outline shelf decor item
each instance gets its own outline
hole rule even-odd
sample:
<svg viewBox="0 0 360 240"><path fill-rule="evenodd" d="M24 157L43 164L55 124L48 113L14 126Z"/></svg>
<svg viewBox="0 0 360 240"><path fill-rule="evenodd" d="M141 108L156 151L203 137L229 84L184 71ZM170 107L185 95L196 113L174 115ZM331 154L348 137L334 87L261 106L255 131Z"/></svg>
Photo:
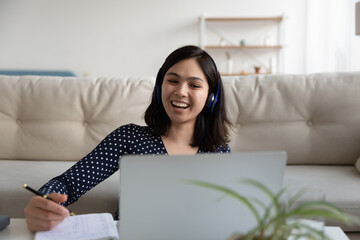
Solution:
<svg viewBox="0 0 360 240"><path fill-rule="evenodd" d="M252 214L256 220L257 224L253 229L246 233L229 233L230 237L226 240L274 240L295 239L322 240L331 240L324 233L322 229L309 224L309 219L320 218L324 220L332 220L350 225L359 225L360 221L357 217L347 214L332 204L325 201L315 200L304 201L297 205L298 201L306 191L306 189L302 189L296 192L284 204L284 196L287 190L285 187L275 194L270 189L260 182L250 179L242 179L241 182L249 185L264 193L270 199L270 205L258 199L240 194L235 191L224 186L217 185L212 183L194 180L189 180L185 182L189 184L211 189L220 192L226 196L230 196L239 201L239 203L245 205Z"/></svg>
<svg viewBox="0 0 360 240"><path fill-rule="evenodd" d="M269 65L268 69L267 74L272 74L273 70L272 71L273 65L272 61L273 61L271 57L269 59Z"/></svg>
<svg viewBox="0 0 360 240"><path fill-rule="evenodd" d="M245 60L245 62L243 62L242 67L242 72L241 70L240 75L244 75L245 76L249 74L248 69L248 64Z"/></svg>
<svg viewBox="0 0 360 240"><path fill-rule="evenodd" d="M264 46L271 46L271 39L269 35L266 35L264 38Z"/></svg>
<svg viewBox="0 0 360 240"><path fill-rule="evenodd" d="M226 52L227 62L227 72L228 74L232 74L233 72L233 61L229 52Z"/></svg>
<svg viewBox="0 0 360 240"><path fill-rule="evenodd" d="M226 46L227 44L225 39L223 38L221 38L219 44L219 46Z"/></svg>

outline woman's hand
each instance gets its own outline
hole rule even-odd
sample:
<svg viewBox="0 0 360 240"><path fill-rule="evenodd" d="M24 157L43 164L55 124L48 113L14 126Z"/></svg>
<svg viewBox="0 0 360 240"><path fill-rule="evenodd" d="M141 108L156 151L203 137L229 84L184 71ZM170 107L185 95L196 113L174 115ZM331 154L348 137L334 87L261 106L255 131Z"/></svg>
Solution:
<svg viewBox="0 0 360 240"><path fill-rule="evenodd" d="M53 228L58 224L62 222L69 215L69 211L65 207L56 203L64 203L67 199L67 195L63 194L52 193L47 196L54 201L49 200L39 196L32 197L29 202L24 211L26 218L27 225L29 230L34 232L39 231L45 231L49 230Z"/></svg>

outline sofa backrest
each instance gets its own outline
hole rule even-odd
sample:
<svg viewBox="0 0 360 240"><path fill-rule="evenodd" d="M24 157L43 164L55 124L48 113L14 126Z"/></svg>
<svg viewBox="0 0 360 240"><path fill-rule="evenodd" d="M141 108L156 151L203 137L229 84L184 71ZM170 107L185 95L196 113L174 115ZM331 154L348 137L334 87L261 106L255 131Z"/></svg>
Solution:
<svg viewBox="0 0 360 240"><path fill-rule="evenodd" d="M244 151L260 151L283 150L288 152L288 164L353 164L360 155L360 71L349 73L332 73L308 75L283 75L223 77L226 96L227 111L234 124L230 144L233 152ZM0 76L0 159L13 160L79 160L99 143L105 136L120 125L128 123L144 124L143 114L150 101L155 79L151 78L97 78L51 77L27 76L22 77Z"/></svg>
<svg viewBox="0 0 360 240"><path fill-rule="evenodd" d="M149 97L153 89L154 80L150 78L145 79L137 78L125 78L121 79L103 78L96 79L68 77L40 77L30 76L18 77L0 76L0 159L47 160L79 160L90 151L108 134L118 126L129 123L143 124L141 117L149 102Z"/></svg>
<svg viewBox="0 0 360 240"><path fill-rule="evenodd" d="M279 75L236 77L225 80L228 109L235 126L231 144L232 150L239 151L284 150L288 153L288 164L331 164L352 165L360 155L360 72L353 72L349 73L329 73L306 75Z"/></svg>

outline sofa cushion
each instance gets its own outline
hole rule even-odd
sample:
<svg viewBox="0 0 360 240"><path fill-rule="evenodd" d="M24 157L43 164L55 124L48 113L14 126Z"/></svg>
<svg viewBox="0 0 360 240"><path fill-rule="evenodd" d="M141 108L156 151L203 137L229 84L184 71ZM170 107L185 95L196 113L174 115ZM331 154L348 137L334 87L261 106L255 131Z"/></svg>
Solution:
<svg viewBox="0 0 360 240"><path fill-rule="evenodd" d="M319 189L325 194L326 201L334 204L347 213L353 214L360 217L360 175L357 171L354 166L320 166L316 165L310 166L293 165L286 167L284 181L284 185L293 187L296 186L300 188L308 186L311 186L314 190ZM349 226L340 225L343 230L348 231L360 231L360 226L349 227ZM338 225L340 224L329 222L328 225Z"/></svg>

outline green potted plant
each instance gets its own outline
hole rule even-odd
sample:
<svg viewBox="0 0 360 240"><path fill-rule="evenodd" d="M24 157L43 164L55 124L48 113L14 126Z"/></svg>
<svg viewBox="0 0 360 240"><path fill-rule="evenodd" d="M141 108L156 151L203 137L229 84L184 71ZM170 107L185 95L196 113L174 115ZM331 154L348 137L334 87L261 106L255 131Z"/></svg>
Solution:
<svg viewBox="0 0 360 240"><path fill-rule="evenodd" d="M300 239L329 239L321 230L306 223L305 219L320 218L324 220L333 220L350 225L351 224L359 224L360 220L356 217L345 213L334 205L322 200L305 201L297 205L296 204L306 191L306 189L299 190L292 196L288 200L285 205L283 200L286 192L286 188L281 189L278 193L274 193L263 184L257 181L249 179L243 179L242 182L250 185L263 192L270 200L270 204L267 205L258 199L242 195L229 188L206 182L194 180L187 180L186 183L216 190L236 199L247 207L256 220L256 225L253 229L246 233L233 233L228 240L282 240L289 239L293 240Z"/></svg>

